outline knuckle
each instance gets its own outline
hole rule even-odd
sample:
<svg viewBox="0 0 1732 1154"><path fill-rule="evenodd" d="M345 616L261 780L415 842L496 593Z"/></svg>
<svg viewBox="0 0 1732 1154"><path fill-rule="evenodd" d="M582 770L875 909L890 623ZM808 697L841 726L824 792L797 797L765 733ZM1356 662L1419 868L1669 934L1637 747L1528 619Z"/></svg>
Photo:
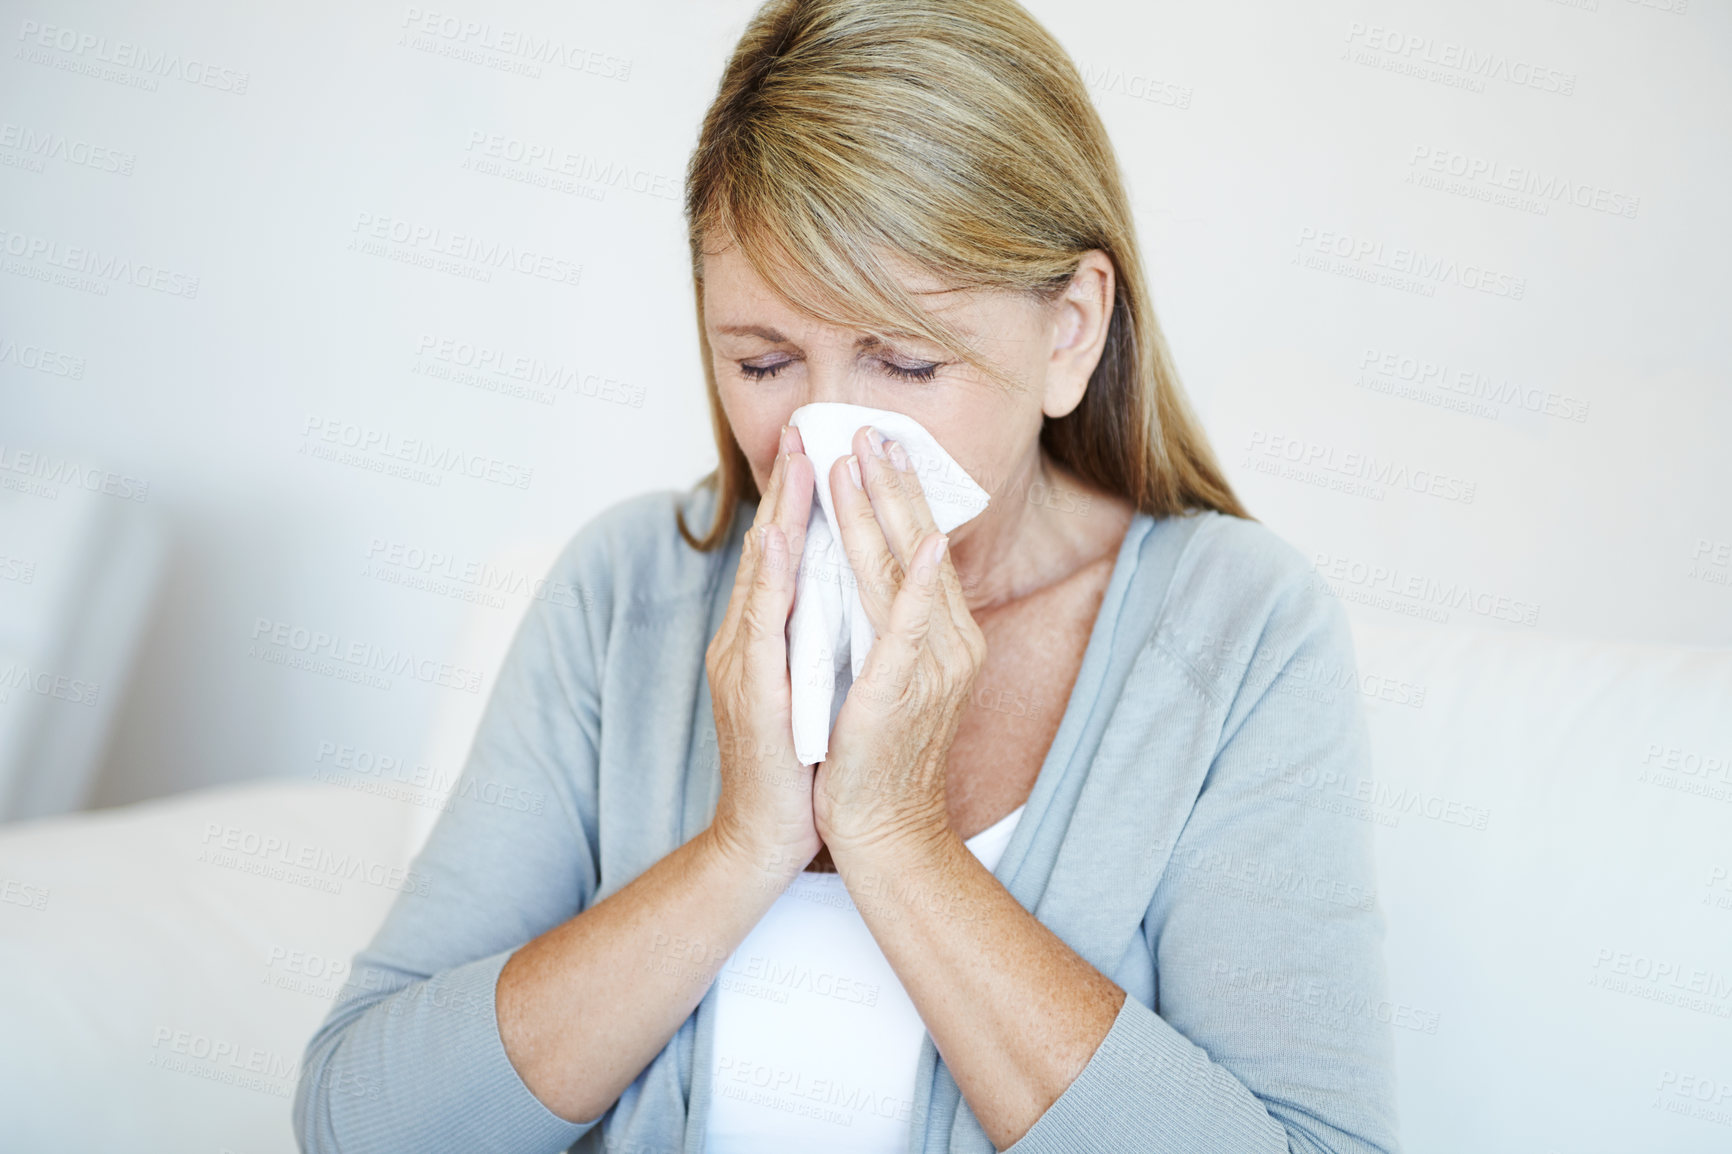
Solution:
<svg viewBox="0 0 1732 1154"><path fill-rule="evenodd" d="M985 667L987 655L985 646L969 647L967 667L968 675L971 680L978 675Z"/></svg>
<svg viewBox="0 0 1732 1154"><path fill-rule="evenodd" d="M850 573L863 598L874 598L894 592L894 586L887 586L884 559L870 550L856 548L848 551L848 565Z"/></svg>
<svg viewBox="0 0 1732 1154"><path fill-rule="evenodd" d="M760 632L761 622L761 615L756 600L747 602L742 611L739 622L739 632L742 637L749 638L755 637Z"/></svg>
<svg viewBox="0 0 1732 1154"><path fill-rule="evenodd" d="M853 522L859 532L864 532L876 525L877 519L870 501L857 502L857 507L846 517Z"/></svg>
<svg viewBox="0 0 1732 1154"><path fill-rule="evenodd" d="M747 604L741 618L741 635L746 642L753 643L759 641L771 633L772 616L761 601L755 600Z"/></svg>
<svg viewBox="0 0 1732 1154"><path fill-rule="evenodd" d="M886 598L893 598L900 588L901 571L893 557L886 553L874 559L869 566L869 578L873 588Z"/></svg>

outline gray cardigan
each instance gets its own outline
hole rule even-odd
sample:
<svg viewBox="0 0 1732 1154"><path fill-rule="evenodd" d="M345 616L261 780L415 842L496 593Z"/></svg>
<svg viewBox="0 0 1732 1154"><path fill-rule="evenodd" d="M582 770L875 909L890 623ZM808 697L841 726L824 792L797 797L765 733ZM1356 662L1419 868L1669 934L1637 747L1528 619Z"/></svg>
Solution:
<svg viewBox="0 0 1732 1154"><path fill-rule="evenodd" d="M994 876L1039 920L1129 994L1103 1042L1079 1076L1014 1146L1011 1154L1154 1151L1172 1154L1397 1151L1392 1023L1381 950L1385 922L1374 891L1370 812L1339 799L1369 775L1368 744L1347 616L1298 551L1259 523L1204 511L1165 519L1137 513L1124 539L1061 724ZM495 980L514 949L619 889L708 825L717 800L718 752L703 655L724 614L753 504L742 503L724 549L700 554L677 535L676 506L699 533L711 523L712 491L649 493L614 504L583 526L560 556L546 586L578 593L532 603L499 673L456 793L412 867L422 883L402 891L305 1053L292 1122L308 1154L602 1151L624 1154L702 1154L716 985L599 1123L571 1124L551 1112L526 1088L504 1052L495 1016ZM912 1154L994 1151L927 1034L923 1042L912 1114Z"/></svg>

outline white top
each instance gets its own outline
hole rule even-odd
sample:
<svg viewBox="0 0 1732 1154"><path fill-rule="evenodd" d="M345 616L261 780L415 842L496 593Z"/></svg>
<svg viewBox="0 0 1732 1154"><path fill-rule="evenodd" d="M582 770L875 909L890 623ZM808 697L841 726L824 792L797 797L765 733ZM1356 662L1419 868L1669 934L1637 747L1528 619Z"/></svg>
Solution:
<svg viewBox="0 0 1732 1154"><path fill-rule="evenodd" d="M904 1154L908 1150L916 1069L926 1028L836 873L804 872L798 875L727 961L717 979L711 1100L704 1154L805 1154L817 1150L842 1154ZM1025 807L1021 806L964 843L989 870L994 869Z"/></svg>

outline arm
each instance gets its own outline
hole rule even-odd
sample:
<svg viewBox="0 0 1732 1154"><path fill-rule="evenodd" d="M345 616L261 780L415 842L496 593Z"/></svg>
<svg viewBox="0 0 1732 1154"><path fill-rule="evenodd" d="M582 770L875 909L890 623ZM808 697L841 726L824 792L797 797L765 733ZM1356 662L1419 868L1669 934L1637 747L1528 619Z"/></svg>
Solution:
<svg viewBox="0 0 1732 1154"><path fill-rule="evenodd" d="M608 899L523 946L506 963L497 987L499 1029L508 1057L534 1095L561 1117L592 1126L661 1050L697 1005L724 963L790 882L794 872L768 874L713 824Z"/></svg>
<svg viewBox="0 0 1732 1154"><path fill-rule="evenodd" d="M596 659L582 611L536 602L519 627L483 716L462 777L413 867L419 884L400 893L370 945L356 957L351 978L307 1048L292 1113L297 1139L307 1154L444 1148L562 1151L587 1129L553 1113L526 1087L506 1053L495 1011L495 988L501 970L516 948L581 911L593 901L598 871L593 849L599 708L592 671Z"/></svg>
<svg viewBox="0 0 1732 1154"><path fill-rule="evenodd" d="M597 902L597 759L601 709L595 673L604 659L582 611L536 602L519 629L483 717L463 776L413 869L417 884L400 895L305 1054L292 1117L301 1150L318 1154L453 1149L522 1153L562 1151L588 1131L674 1034L734 948L778 894L777 880L711 826L603 901Z"/></svg>
<svg viewBox="0 0 1732 1154"><path fill-rule="evenodd" d="M907 993L985 1133L999 1150L1012 1146L1081 1073L1119 1015L1126 993L1025 909L950 829L938 833L835 849L832 853L856 906ZM1121 1149L1116 1146L1092 1145L1088 1149Z"/></svg>
<svg viewBox="0 0 1732 1154"><path fill-rule="evenodd" d="M1144 922L1144 942L1156 959L1158 999L1153 1008L1126 994L1025 911L954 837L926 837L836 859L858 882L857 904L909 994L986 1136L1009 1154L1060 1154L1100 1149L1220 1154L1390 1152L1396 1148L1388 1030L1382 1023L1381 915L1374 909L1370 833L1364 822L1330 812L1287 784L1278 766L1304 765L1346 781L1368 773L1368 751L1356 692L1350 632L1339 606L1297 583L1287 588L1264 632L1257 660L1226 715L1211 768ZM1332 701L1309 692L1320 669L1331 670ZM1164 662L1178 676L1192 676L1182 657Z"/></svg>
<svg viewBox="0 0 1732 1154"><path fill-rule="evenodd" d="M1255 639L1255 655L1228 708L1213 761L1143 922L1143 941L1157 962L1154 1006L1129 996L1088 1066L1008 1154L1041 1154L1100 1148L1195 1154L1394 1154L1398 1150L1393 1053L1382 953L1383 916L1376 904L1371 825L1339 811L1303 782L1369 779L1370 757L1348 620L1340 604L1304 576L1289 581ZM1175 675L1193 676L1185 658L1164 639L1157 641Z"/></svg>

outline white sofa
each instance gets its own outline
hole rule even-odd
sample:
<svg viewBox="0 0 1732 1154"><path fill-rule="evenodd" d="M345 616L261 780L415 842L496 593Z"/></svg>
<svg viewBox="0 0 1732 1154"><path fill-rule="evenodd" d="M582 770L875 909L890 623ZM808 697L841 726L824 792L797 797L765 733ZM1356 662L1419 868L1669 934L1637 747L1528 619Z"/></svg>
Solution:
<svg viewBox="0 0 1732 1154"><path fill-rule="evenodd" d="M54 487L53 499L0 490L0 822L75 811L86 804L135 664L167 560L167 536L155 513L142 502L148 492L129 479L112 494L65 483Z"/></svg>
<svg viewBox="0 0 1732 1154"><path fill-rule="evenodd" d="M1404 1148L1410 1154L1644 1152L1703 1154L1732 1150L1732 652L1615 645L1506 632L1395 628L1356 624L1361 682L1375 745L1374 783L1290 782L1318 805L1346 806L1375 826L1391 985L1387 1014L1397 1037ZM287 1114L299 1055L356 951L377 924L436 813L437 797L368 793L378 783L358 773L347 784L267 782L0 830L0 1146L13 1150L274 1153L294 1150Z"/></svg>

